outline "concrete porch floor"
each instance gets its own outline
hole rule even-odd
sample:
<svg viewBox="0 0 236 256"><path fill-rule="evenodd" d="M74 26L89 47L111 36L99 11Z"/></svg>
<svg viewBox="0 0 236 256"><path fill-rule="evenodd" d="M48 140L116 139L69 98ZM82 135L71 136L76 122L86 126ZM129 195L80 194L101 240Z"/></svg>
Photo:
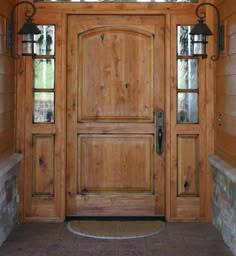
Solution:
<svg viewBox="0 0 236 256"><path fill-rule="evenodd" d="M166 223L164 229L158 234L143 238L123 240L108 240L89 238L78 236L67 230L67 223L25 223L16 226L13 232L0 249L0 256L231 256L230 251L223 241L217 230L210 223Z"/></svg>

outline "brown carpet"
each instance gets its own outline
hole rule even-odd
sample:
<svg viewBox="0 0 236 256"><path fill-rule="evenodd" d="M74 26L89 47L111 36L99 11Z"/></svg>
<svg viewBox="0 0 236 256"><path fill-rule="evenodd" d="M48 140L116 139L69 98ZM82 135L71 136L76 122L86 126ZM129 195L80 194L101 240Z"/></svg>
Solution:
<svg viewBox="0 0 236 256"><path fill-rule="evenodd" d="M156 220L148 221L150 220L139 221L133 220L135 221L116 221L118 220L110 221L82 220L77 221L72 221L68 223L68 229L72 232L79 235L84 236L97 238L108 239L126 239L142 237L148 236L159 233L164 227L164 222Z"/></svg>

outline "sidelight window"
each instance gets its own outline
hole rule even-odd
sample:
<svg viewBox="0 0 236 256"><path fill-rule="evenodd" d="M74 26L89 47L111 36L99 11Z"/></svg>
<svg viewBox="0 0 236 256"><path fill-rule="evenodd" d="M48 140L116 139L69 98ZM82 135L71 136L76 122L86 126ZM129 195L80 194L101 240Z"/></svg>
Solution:
<svg viewBox="0 0 236 256"><path fill-rule="evenodd" d="M37 27L41 30L41 34L34 36L34 40L37 42L37 46L35 49L36 56L33 61L34 69L34 74L33 97L34 102L33 123L55 123L55 111L54 107L55 103L55 25L41 25Z"/></svg>
<svg viewBox="0 0 236 256"><path fill-rule="evenodd" d="M191 44L191 40L189 34L191 30L192 26L183 26L179 25L177 28L177 89L177 123L199 123L198 104L199 93L198 76L198 68L199 64L197 59L192 55L193 51Z"/></svg>

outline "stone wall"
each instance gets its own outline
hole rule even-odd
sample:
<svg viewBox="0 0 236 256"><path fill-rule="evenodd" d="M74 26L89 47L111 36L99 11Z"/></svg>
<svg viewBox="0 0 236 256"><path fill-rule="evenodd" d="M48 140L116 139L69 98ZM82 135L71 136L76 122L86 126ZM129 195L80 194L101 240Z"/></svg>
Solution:
<svg viewBox="0 0 236 256"><path fill-rule="evenodd" d="M11 232L17 222L18 216L18 212L17 210L18 206L17 175L18 164L22 157L20 154L15 154L7 160L0 164L0 246L4 242Z"/></svg>
<svg viewBox="0 0 236 256"><path fill-rule="evenodd" d="M209 157L209 161L211 165L212 172L214 184L213 210L212 219L213 225L220 231L225 242L231 250L234 256L236 256L236 169L232 167L216 156L214 155Z"/></svg>

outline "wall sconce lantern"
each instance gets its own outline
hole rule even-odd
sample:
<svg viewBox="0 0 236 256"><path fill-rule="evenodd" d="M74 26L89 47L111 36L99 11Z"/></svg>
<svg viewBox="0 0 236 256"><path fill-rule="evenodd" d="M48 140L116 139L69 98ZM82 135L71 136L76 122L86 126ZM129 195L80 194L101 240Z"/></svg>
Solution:
<svg viewBox="0 0 236 256"><path fill-rule="evenodd" d="M220 56L220 51L224 51L224 26L220 24L220 14L218 9L215 5L206 2L199 5L197 7L195 11L196 16L199 18L198 22L193 28L190 33L193 50L193 56L200 56L204 59L205 58L207 58L206 47L207 43L207 36L213 35L213 34L210 29L204 22L204 18L206 17L206 13L204 12L200 12L199 14L199 8L204 5L208 5L213 7L216 11L217 17L217 51L216 55L211 56L211 60L214 61L218 60Z"/></svg>
<svg viewBox="0 0 236 256"><path fill-rule="evenodd" d="M30 2L28 1L21 1L19 2L13 6L11 13L11 17L10 24L8 24L7 29L7 48L10 48L11 52L11 56L15 59L18 59L20 56L18 54L14 55L13 50L13 31L14 17L14 13L17 7L22 4L27 4L31 6L32 10L33 11L26 10L24 16L25 14L26 21L18 32L18 34L22 34L22 55L25 56L30 56L34 57L35 56L34 49L34 45L37 41L34 41L34 34L40 34L41 32L38 28L36 24L32 22L32 18L35 14L36 10L35 6Z"/></svg>

